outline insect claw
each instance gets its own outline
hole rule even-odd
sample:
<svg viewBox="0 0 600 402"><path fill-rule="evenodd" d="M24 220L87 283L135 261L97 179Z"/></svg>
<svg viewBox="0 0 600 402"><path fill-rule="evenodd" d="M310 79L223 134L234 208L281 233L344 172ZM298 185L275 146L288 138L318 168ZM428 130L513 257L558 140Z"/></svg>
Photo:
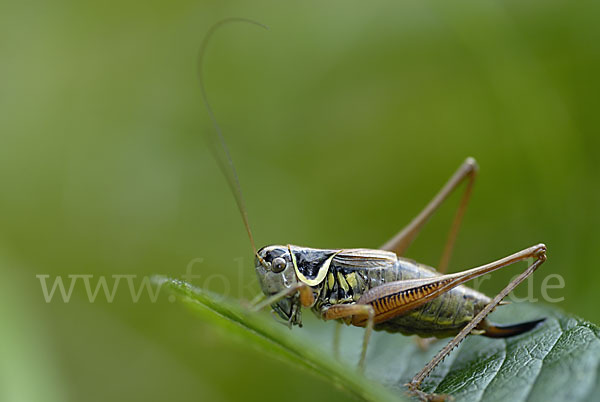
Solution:
<svg viewBox="0 0 600 402"><path fill-rule="evenodd" d="M408 395L416 397L420 400L426 402L443 402L454 401L454 397L450 395L446 394L430 394L425 392L418 389L418 385L413 383L409 383L404 385L410 390L407 393Z"/></svg>

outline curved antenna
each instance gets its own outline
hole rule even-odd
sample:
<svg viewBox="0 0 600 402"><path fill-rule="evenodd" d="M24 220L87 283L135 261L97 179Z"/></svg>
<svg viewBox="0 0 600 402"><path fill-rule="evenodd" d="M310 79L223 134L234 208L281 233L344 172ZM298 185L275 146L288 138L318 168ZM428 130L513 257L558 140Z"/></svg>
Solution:
<svg viewBox="0 0 600 402"><path fill-rule="evenodd" d="M241 189L238 176L223 135L214 113L211 107L204 84L203 73L204 60L207 46L215 31L224 25L235 22L243 22L255 25L267 30L268 27L258 22L244 18L227 18L216 23L209 29L203 40L199 51L198 64L198 71L201 94L209 115L216 134L220 149L224 155L225 161L218 151L219 147L214 144L214 139L209 137L211 149L221 169L234 196L241 215L255 255L259 260L263 266L267 266L265 261L258 255L253 236L250 227L244 200Z"/></svg>

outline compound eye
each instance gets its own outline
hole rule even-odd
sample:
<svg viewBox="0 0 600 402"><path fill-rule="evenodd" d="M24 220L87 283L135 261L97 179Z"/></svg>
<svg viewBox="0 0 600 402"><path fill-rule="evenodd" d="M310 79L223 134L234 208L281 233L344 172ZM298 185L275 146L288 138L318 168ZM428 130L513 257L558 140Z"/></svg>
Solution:
<svg viewBox="0 0 600 402"><path fill-rule="evenodd" d="M282 272L287 266L287 263L285 259L280 257L276 257L272 262L272 271L276 273Z"/></svg>

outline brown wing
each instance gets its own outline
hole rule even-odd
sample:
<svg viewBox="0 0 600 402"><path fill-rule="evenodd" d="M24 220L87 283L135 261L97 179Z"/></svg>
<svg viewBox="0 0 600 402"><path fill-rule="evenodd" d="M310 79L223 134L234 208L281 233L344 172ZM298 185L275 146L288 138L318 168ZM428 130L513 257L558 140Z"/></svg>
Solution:
<svg viewBox="0 0 600 402"><path fill-rule="evenodd" d="M372 249L344 249L335 255L331 264L337 267L350 270L363 269L388 269L394 266L397 262L397 257L395 253L387 251Z"/></svg>

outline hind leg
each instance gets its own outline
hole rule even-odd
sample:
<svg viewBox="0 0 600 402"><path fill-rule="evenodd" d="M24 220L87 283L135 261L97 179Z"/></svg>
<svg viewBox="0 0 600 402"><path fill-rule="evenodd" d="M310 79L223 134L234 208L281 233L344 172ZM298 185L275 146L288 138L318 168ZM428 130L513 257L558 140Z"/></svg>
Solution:
<svg viewBox="0 0 600 402"><path fill-rule="evenodd" d="M542 264L546 261L546 247L542 244L540 244L488 265L495 265L500 268L518 261L522 261L531 258L537 259L527 269L505 287L501 292L497 294L487 306L480 312L437 354L433 358L420 372L416 374L409 384L406 384L411 394L415 395L423 400L432 400L433 396L422 391L419 388L422 382L449 353L462 342L468 334L477 329L482 322L504 298L515 288L526 279Z"/></svg>
<svg viewBox="0 0 600 402"><path fill-rule="evenodd" d="M392 251L399 255L403 255L406 250L428 220L454 190L463 182L467 179L467 185L451 226L440 262L436 268L439 273L446 273L460 225L470 198L474 182L478 169L476 161L472 158L467 158L459 168L438 193L422 211L404 228L385 244L381 248L385 250ZM427 350L429 346L435 342L438 338L426 338L414 337L415 341L420 350Z"/></svg>
<svg viewBox="0 0 600 402"><path fill-rule="evenodd" d="M436 195L416 217L406 226L380 248L384 250L395 252L399 256L403 255L406 250L432 215L443 203L448 197L462 182L467 181L467 185L451 226L440 262L436 268L438 272L442 273L446 272L451 254L453 249L460 225L470 198L475 178L477 174L478 168L476 161L472 158L467 158L459 168Z"/></svg>

